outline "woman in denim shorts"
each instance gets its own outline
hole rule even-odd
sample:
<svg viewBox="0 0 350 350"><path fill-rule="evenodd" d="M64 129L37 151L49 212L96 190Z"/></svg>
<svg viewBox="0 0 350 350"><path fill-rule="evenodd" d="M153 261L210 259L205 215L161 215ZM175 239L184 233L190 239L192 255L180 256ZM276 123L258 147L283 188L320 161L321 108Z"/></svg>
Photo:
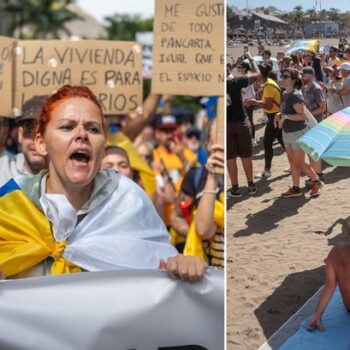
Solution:
<svg viewBox="0 0 350 350"><path fill-rule="evenodd" d="M283 139L291 169L292 180L293 184L291 188L286 192L282 194L282 197L295 197L303 195L300 189L300 174L302 170L312 180L312 187L310 193L309 191L310 196L318 196L320 190L321 184L318 180L316 174L309 164L305 163L305 153L301 148L297 141L301 136L309 130L309 126L306 122L306 116L304 110L304 102L300 91L296 91L301 88L302 82L299 76L299 72L295 69L288 68L288 69L283 70L283 85L285 89L283 96L281 114L277 115L274 122L281 128L283 129Z"/></svg>

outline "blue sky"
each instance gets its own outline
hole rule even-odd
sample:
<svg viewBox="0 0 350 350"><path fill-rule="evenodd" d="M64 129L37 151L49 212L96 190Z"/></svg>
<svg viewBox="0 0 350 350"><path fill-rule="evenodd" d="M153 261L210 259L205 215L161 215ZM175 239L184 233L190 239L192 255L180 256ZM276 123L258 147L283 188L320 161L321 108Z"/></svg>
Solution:
<svg viewBox="0 0 350 350"><path fill-rule="evenodd" d="M89 0L77 0L76 3L86 11L96 17L99 21L103 21L104 16L114 15L115 13L124 14L138 14L142 16L140 17L147 18L152 17L154 13L154 8L155 0L95 0L97 1Z"/></svg>
<svg viewBox="0 0 350 350"><path fill-rule="evenodd" d="M254 8L263 6L267 7L270 6L274 6L282 10L287 10L287 11L291 10L296 6L300 5L305 10L315 7L315 0L290 1L272 0L228 0L228 4L237 6L241 9L246 7L248 1L248 8ZM322 0L318 0L317 10L319 7L319 1L321 2L322 9L328 9L333 7L339 9L343 12L344 11L350 11L350 0Z"/></svg>

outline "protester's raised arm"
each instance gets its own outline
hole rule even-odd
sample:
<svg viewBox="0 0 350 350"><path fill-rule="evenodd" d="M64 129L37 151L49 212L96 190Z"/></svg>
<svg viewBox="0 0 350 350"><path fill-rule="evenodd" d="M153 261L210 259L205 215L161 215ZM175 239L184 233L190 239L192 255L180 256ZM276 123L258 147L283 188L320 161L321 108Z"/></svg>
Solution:
<svg viewBox="0 0 350 350"><path fill-rule="evenodd" d="M258 80L261 76L261 74L258 66L254 60L251 56L249 52L248 53L247 51L246 56L249 61L251 65L251 73L248 78L249 80L249 85L252 84Z"/></svg>
<svg viewBox="0 0 350 350"><path fill-rule="evenodd" d="M145 100L143 104L143 113L138 115L127 123L123 129L123 133L133 142L136 138L142 131L146 125L149 125L155 115L161 96L162 95L150 94Z"/></svg>
<svg viewBox="0 0 350 350"><path fill-rule="evenodd" d="M208 177L204 188L202 194L194 220L197 233L203 239L208 239L215 235L217 228L217 226L214 221L214 210L215 206L216 194L218 182L218 176L215 172L215 168L224 168L224 151L222 145L214 145L212 148L211 154L207 162L206 167L208 171Z"/></svg>

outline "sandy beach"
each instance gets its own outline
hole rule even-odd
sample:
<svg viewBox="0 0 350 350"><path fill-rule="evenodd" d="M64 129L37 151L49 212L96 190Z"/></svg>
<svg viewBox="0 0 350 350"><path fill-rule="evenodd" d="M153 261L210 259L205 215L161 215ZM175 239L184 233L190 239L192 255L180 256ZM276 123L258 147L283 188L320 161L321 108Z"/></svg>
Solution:
<svg viewBox="0 0 350 350"><path fill-rule="evenodd" d="M310 199L307 194L298 198L281 198L280 194L288 189L291 184L290 175L285 173L284 169L288 168L288 161L280 146L276 142L272 170L272 176L266 180L257 180L258 191L255 195L249 196L243 170L239 161L239 176L243 197L227 199L227 235L228 239L227 264L228 277L227 288L227 332L228 350L244 350L257 349L293 314L320 288L324 280L324 260L333 245L343 242L350 242L345 223L350 217L349 186L350 168L341 168L325 167L326 180L319 198ZM254 174L263 169L264 163L264 155L262 141L264 125L257 125L259 142L254 149ZM261 112L255 112L254 119L257 123L261 116ZM300 184L304 184L305 176Z"/></svg>
<svg viewBox="0 0 350 350"><path fill-rule="evenodd" d="M306 194L298 198L281 198L280 194L289 188L291 181L290 176L283 171L288 165L288 161L280 146L276 144L272 168L272 176L266 180L257 180L258 192L252 196L248 195L247 186L242 167L239 167L240 183L244 197L227 199L227 229L228 245L227 259L228 282L227 336L229 350L244 350L257 349L293 314L320 288L324 280L324 260L333 245L342 242L350 242L346 232L346 222L350 217L350 189L349 184L350 168L335 168L329 167L324 170L326 180L319 198L311 198ZM263 128L260 124L257 134L261 141L255 149L254 164L254 174L264 168L262 140Z"/></svg>

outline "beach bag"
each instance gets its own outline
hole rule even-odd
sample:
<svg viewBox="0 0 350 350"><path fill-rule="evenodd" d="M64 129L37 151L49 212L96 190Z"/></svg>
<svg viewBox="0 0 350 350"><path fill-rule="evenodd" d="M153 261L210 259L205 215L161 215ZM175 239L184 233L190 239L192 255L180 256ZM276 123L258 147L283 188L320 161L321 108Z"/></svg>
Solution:
<svg viewBox="0 0 350 350"><path fill-rule="evenodd" d="M305 105L304 108L304 112L306 116L306 121L310 128L312 128L318 124L317 120L316 119L308 109Z"/></svg>

